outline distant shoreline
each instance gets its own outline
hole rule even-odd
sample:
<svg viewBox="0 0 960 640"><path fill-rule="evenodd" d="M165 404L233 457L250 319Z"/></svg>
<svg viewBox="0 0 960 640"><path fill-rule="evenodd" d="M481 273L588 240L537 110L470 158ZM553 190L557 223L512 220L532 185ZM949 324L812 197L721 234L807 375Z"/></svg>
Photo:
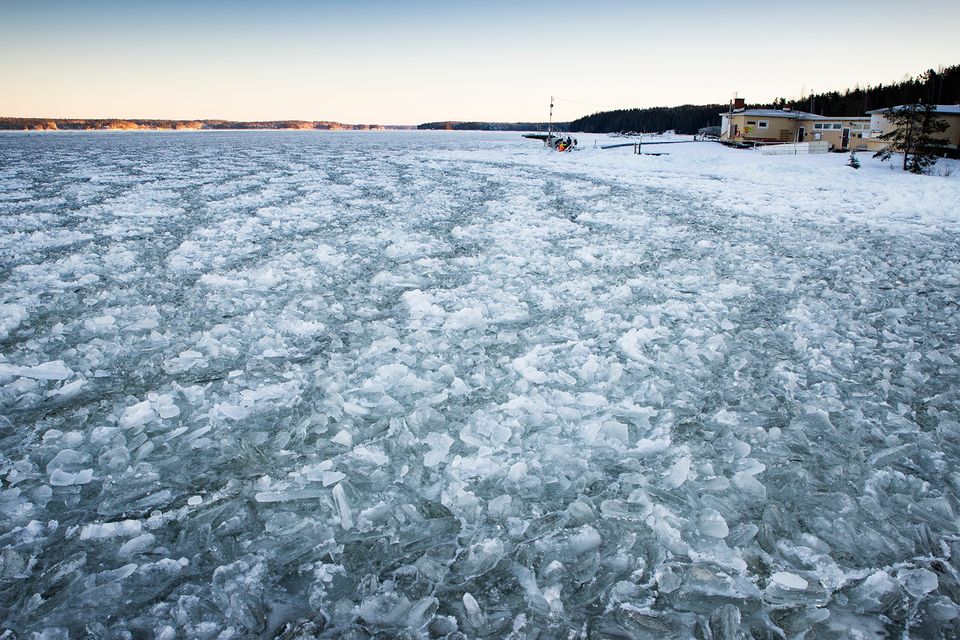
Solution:
<svg viewBox="0 0 960 640"><path fill-rule="evenodd" d="M287 128L265 129L180 129L158 128L116 129L0 129L0 136L7 135L11 136L16 135L92 134L137 134L160 133L188 133L203 134L226 133L316 133L320 134L335 133L353 133L360 134L413 132L429 134L484 133L490 134L501 133L515 133L522 134L531 133L530 129L424 129L415 127L394 127L375 129L293 129ZM567 133L557 129L556 133Z"/></svg>
<svg viewBox="0 0 960 640"><path fill-rule="evenodd" d="M366 133L406 131L416 131L417 127L399 127L368 129L310 129L276 128L249 129L239 128L195 129L149 128L144 127L135 129L124 129L120 128L112 129L6 129L0 128L0 134L52 134L63 133L68 134L91 133L204 133L230 132L253 133L284 132L349 133L349 132Z"/></svg>
<svg viewBox="0 0 960 640"><path fill-rule="evenodd" d="M186 120L133 118L54 118L32 117L0 117L0 131L275 131L279 130L298 131L367 131L422 130L497 131L547 131L552 127L556 132L569 130L569 123L460 121L442 121L408 125L352 124L333 121L276 120L268 121L235 121L216 119Z"/></svg>
<svg viewBox="0 0 960 640"><path fill-rule="evenodd" d="M356 130L364 131L375 130L409 130L416 129L416 125L352 124L330 121L279 120L269 121L235 121L215 119L191 120L124 118L42 118L0 117L0 130L13 131L191 131L227 130L246 131L269 130L314 130L333 131Z"/></svg>

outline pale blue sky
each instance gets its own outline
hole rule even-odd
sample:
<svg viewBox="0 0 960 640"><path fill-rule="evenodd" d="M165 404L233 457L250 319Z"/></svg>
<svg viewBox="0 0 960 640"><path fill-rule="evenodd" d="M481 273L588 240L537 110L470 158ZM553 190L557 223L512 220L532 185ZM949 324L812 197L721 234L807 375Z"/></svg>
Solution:
<svg viewBox="0 0 960 640"><path fill-rule="evenodd" d="M447 3L438 1L270 2L68 2L0 0L0 116L140 117L262 119L294 118L402 124L447 119L544 120L550 94L606 106L627 107L727 101L735 90L750 101L799 96L802 90L827 90L868 83L889 82L930 67L960 63L960 3L955 0L756 2L626 2L621 0ZM559 102L555 117L563 121L597 110L593 107Z"/></svg>

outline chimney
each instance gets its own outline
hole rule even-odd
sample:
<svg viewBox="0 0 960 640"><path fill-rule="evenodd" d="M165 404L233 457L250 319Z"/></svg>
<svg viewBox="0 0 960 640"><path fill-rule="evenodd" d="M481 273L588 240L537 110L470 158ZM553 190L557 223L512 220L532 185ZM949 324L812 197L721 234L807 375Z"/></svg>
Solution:
<svg viewBox="0 0 960 640"><path fill-rule="evenodd" d="M735 98L734 101L734 110L743 110L745 107L745 99L741 98Z"/></svg>

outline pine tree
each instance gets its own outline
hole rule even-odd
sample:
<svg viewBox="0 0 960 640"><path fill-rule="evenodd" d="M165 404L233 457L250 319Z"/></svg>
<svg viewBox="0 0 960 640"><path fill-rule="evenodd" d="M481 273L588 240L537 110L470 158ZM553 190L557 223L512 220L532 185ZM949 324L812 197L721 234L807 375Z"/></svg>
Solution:
<svg viewBox="0 0 960 640"><path fill-rule="evenodd" d="M947 130L948 124L936 116L936 107L931 104L918 104L905 105L888 111L884 114L893 126L892 130L880 136L880 139L888 144L873 156L887 161L895 153L903 153L903 170L918 174L934 164L948 141L937 136Z"/></svg>
<svg viewBox="0 0 960 640"><path fill-rule="evenodd" d="M856 151L851 151L847 165L848 166L854 169L859 169L861 165L859 160L856 155Z"/></svg>
<svg viewBox="0 0 960 640"><path fill-rule="evenodd" d="M936 106L932 104L923 104L922 109L919 133L915 149L909 164L909 170L914 173L922 173L929 167L935 164L944 151L949 139L939 136L949 129L948 123L936 115Z"/></svg>

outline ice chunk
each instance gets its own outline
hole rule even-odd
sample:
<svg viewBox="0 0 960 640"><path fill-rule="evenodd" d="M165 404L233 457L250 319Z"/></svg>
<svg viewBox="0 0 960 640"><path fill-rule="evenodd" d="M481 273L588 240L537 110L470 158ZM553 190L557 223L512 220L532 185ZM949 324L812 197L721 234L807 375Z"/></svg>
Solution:
<svg viewBox="0 0 960 640"><path fill-rule="evenodd" d="M590 525L583 525L572 534L567 540L564 548L566 553L572 556L578 556L595 549L601 545L602 539L598 531Z"/></svg>
<svg viewBox="0 0 960 640"><path fill-rule="evenodd" d="M808 585L807 580L793 573L781 571L773 574L770 579L775 583L784 587L792 589L806 589Z"/></svg>
<svg viewBox="0 0 960 640"><path fill-rule="evenodd" d="M47 464L46 469L47 473L51 473L55 470L64 470L77 471L81 466L85 465L91 461L91 456L87 453L68 448L60 450Z"/></svg>
<svg viewBox="0 0 960 640"><path fill-rule="evenodd" d="M669 470L664 485L670 489L677 489L686 481L689 473L692 459L688 456L684 456L676 461Z"/></svg>
<svg viewBox="0 0 960 640"><path fill-rule="evenodd" d="M359 608L360 618L369 624L388 627L396 626L410 616L411 604L408 599L394 592L371 595L364 599Z"/></svg>
<svg viewBox="0 0 960 640"><path fill-rule="evenodd" d="M527 464L523 461L518 461L511 466L507 474L507 479L512 482L520 482L527 474Z"/></svg>
<svg viewBox="0 0 960 640"><path fill-rule="evenodd" d="M353 449L349 454L349 458L357 465L371 467L371 466L378 467L389 464L389 457L379 447L373 446L365 446L361 445Z"/></svg>
<svg viewBox="0 0 960 640"><path fill-rule="evenodd" d="M698 528L701 534L708 537L719 539L725 538L730 533L726 522L722 515L717 511L712 509L705 509L700 515L698 519Z"/></svg>
<svg viewBox="0 0 960 640"><path fill-rule="evenodd" d="M220 414L232 420L237 421L242 420L249 416L251 412L249 407L242 406L228 403L221 403L216 407Z"/></svg>
<svg viewBox="0 0 960 640"><path fill-rule="evenodd" d="M741 640L744 636L741 629L741 612L737 607L731 604L724 604L711 613L709 620L709 627L715 640Z"/></svg>
<svg viewBox="0 0 960 640"><path fill-rule="evenodd" d="M67 398L77 394L86 383L86 379L77 379L72 382L64 384L60 387L52 390L47 393L48 397L54 397Z"/></svg>
<svg viewBox="0 0 960 640"><path fill-rule="evenodd" d="M336 471L324 471L322 475L322 482L324 487L328 487L339 482L345 478L346 478L346 474Z"/></svg>
<svg viewBox="0 0 960 640"><path fill-rule="evenodd" d="M466 617L466 622L471 628L479 630L483 628L486 622L484 614L474 596L470 592L465 592L462 597L463 605Z"/></svg>
<svg viewBox="0 0 960 640"><path fill-rule="evenodd" d="M914 442L902 445L885 449L871 455L868 459L868 464L875 467L880 467L888 465L895 460L910 456L917 451L917 446Z"/></svg>
<svg viewBox="0 0 960 640"><path fill-rule="evenodd" d="M156 415L153 410L150 401L146 400L127 408L121 416L119 422L120 426L125 429L129 429L139 427L148 423L156 419Z"/></svg>
<svg viewBox="0 0 960 640"><path fill-rule="evenodd" d="M504 542L497 538L488 538L470 546L469 550L465 557L460 559L454 566L458 573L462 575L464 579L472 579L494 568L504 555L505 547Z"/></svg>
<svg viewBox="0 0 960 640"><path fill-rule="evenodd" d="M4 303L0 305L0 340L5 340L28 316L26 308L22 304L8 303Z"/></svg>
<svg viewBox="0 0 960 640"><path fill-rule="evenodd" d="M266 503L283 502L295 500L313 499L325 496L327 492L322 490L302 489L286 489L288 490L270 491L263 491L255 493L254 498L258 503Z"/></svg>
<svg viewBox="0 0 960 640"><path fill-rule="evenodd" d="M144 533L132 538L123 544L118 551L119 557L128 557L145 552L153 546L155 542L155 536L150 533Z"/></svg>
<svg viewBox="0 0 960 640"><path fill-rule="evenodd" d="M451 447L455 441L452 437L444 433L433 432L426 436L425 441L431 449L424 456L424 467L435 467L444 461Z"/></svg>
<svg viewBox="0 0 960 640"><path fill-rule="evenodd" d="M622 353L627 357L633 360L641 362L648 362L649 360L644 352L644 348L655 340L659 336L659 332L657 328L634 328L629 331L620 338L617 343Z"/></svg>
<svg viewBox="0 0 960 640"><path fill-rule="evenodd" d="M300 475L311 481L322 481L325 473L334 468L334 462L331 460L325 460L319 463L306 465L300 470Z"/></svg>
<svg viewBox="0 0 960 640"><path fill-rule="evenodd" d="M50 484L53 486L60 486L83 485L90 483L94 474L92 469L87 469L81 470L76 473L72 473L66 472L60 469L55 469L50 475Z"/></svg>
<svg viewBox="0 0 960 640"><path fill-rule="evenodd" d="M345 430L341 430L334 436L331 439L332 442L336 443L348 448L352 447L353 442L353 438L350 432Z"/></svg>
<svg viewBox="0 0 960 640"><path fill-rule="evenodd" d="M73 371L65 366L63 360L56 360L32 366L17 366L6 363L0 363L0 376L16 376L38 380L65 380L73 375Z"/></svg>
<svg viewBox="0 0 960 640"><path fill-rule="evenodd" d="M351 529L353 526L353 517L351 508L349 502L342 484L337 484L334 488L332 492L334 498L339 512L341 526L345 529Z"/></svg>
<svg viewBox="0 0 960 640"><path fill-rule="evenodd" d="M850 600L857 610L868 612L878 612L886 608L889 603L897 599L899 590L897 582L884 571L875 571L850 591Z"/></svg>
<svg viewBox="0 0 960 640"><path fill-rule="evenodd" d="M736 473L732 480L734 487L748 496L757 500L765 500L767 496L767 492L765 486L751 474L746 472L741 471Z"/></svg>
<svg viewBox="0 0 960 640"><path fill-rule="evenodd" d="M407 626L413 629L421 629L431 622L436 612L439 605L439 600L432 596L427 596L417 601L411 606L407 615Z"/></svg>
<svg viewBox="0 0 960 640"><path fill-rule="evenodd" d="M117 537L134 537L140 535L142 531L142 523L138 520L122 520L124 521L97 523L89 524L82 527L79 534L79 539L84 540L99 539Z"/></svg>
<svg viewBox="0 0 960 640"><path fill-rule="evenodd" d="M916 598L921 597L937 589L939 584L936 574L926 569L905 569L898 572L897 577L905 590L911 595Z"/></svg>
<svg viewBox="0 0 960 640"><path fill-rule="evenodd" d="M669 566L664 566L655 571L655 577L658 589L662 593L670 593L677 590L680 586L682 582L682 577Z"/></svg>
<svg viewBox="0 0 960 640"><path fill-rule="evenodd" d="M941 596L932 600L928 606L931 617L938 622L943 623L956 619L960 614L960 608L947 597Z"/></svg>
<svg viewBox="0 0 960 640"><path fill-rule="evenodd" d="M89 331L96 333L105 333L113 331L116 321L115 317L109 315L105 315L92 318L88 318L84 323L84 327Z"/></svg>

